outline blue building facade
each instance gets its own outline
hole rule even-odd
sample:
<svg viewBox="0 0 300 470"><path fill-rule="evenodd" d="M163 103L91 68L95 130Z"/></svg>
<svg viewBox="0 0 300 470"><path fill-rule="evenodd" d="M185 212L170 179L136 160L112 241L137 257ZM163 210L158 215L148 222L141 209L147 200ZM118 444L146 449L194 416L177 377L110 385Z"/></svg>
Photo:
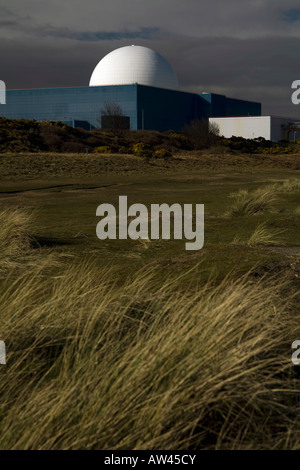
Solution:
<svg viewBox="0 0 300 470"><path fill-rule="evenodd" d="M209 117L231 117L254 116L261 115L261 105L260 103L242 100L230 98L228 98L224 95L207 93L202 93L200 96L206 100L209 104Z"/></svg>
<svg viewBox="0 0 300 470"><path fill-rule="evenodd" d="M0 111L2 116L14 119L34 119L38 121L56 120L63 121L74 127L82 127L88 129L101 128L101 111L106 103L115 103L121 107L124 115L129 117L130 130L144 129L164 131L170 130L179 131L192 120L211 117L215 117L261 115L261 104L247 101L228 98L223 95L211 94L197 94L136 84L131 85L121 85L78 87L8 90L6 94L6 104L1 106Z"/></svg>

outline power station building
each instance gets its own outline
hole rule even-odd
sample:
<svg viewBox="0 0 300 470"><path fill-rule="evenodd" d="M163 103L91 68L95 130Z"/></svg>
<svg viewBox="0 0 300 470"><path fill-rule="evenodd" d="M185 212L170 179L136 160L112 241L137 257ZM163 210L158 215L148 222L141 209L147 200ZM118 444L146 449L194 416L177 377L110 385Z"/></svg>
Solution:
<svg viewBox="0 0 300 470"><path fill-rule="evenodd" d="M234 136L239 136L248 139L252 139L260 137L274 142L278 142L282 140L297 140L300 130L300 122L288 117L276 116L272 116L255 116L233 117L210 117L209 121L217 125L219 129L220 134L227 138Z"/></svg>
<svg viewBox="0 0 300 470"><path fill-rule="evenodd" d="M221 117L261 116L261 103L229 98L223 95L211 93L191 93L178 90L178 82L175 72L167 61L159 54L148 48L140 46L126 46L115 50L105 56L96 66L91 76L89 86L31 89L7 90L6 95L6 104L1 106L0 111L2 116L15 119L34 119L38 121L56 120L63 121L74 127L82 127L88 129L106 127L103 112L108 103L116 105L122 112L127 128L134 130L143 129L165 131L169 130L180 131L185 125L193 120L204 118Z"/></svg>

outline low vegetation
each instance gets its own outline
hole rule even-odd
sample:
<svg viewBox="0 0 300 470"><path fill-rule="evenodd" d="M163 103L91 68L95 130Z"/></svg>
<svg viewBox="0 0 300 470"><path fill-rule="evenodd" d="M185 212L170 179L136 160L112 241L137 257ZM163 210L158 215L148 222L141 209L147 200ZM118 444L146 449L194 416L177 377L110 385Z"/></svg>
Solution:
<svg viewBox="0 0 300 470"><path fill-rule="evenodd" d="M280 245L284 244L282 240L282 235L285 231L283 229L279 229L275 230L267 226L267 222L263 222L257 226L253 232L247 240L243 240L237 235L232 243L238 245L245 244L250 247L261 245L269 245L273 246Z"/></svg>
<svg viewBox="0 0 300 470"><path fill-rule="evenodd" d="M269 187L265 188L260 188L250 193L248 190L239 190L238 192L234 193L229 196L232 200L231 207L229 213L230 216L238 217L240 216L261 214L270 208L276 199L276 193L273 187Z"/></svg>
<svg viewBox="0 0 300 470"><path fill-rule="evenodd" d="M196 120L185 126L181 132L168 131L162 132L148 130L131 131L123 129L95 129L87 130L79 128L73 128L60 121L51 121L37 122L33 120L19 119L8 119L0 116L0 152L37 152L41 151L79 153L95 152L100 153L119 153L128 154L132 153L149 159L156 152L156 157L163 153L162 158L183 151L188 151L208 149L216 149L222 153L239 153L275 155L300 153L300 144L285 141L274 143L261 137L254 139L245 139L241 137L233 137L229 139L220 136L218 127L214 124L208 124L207 119Z"/></svg>
<svg viewBox="0 0 300 470"><path fill-rule="evenodd" d="M82 141L81 131L61 127L60 144L55 144L56 124L34 124L32 134L24 131L31 143L45 132L57 151L3 152L0 158L1 187L0 194L0 340L6 343L7 363L0 366L0 449L150 449L300 449L299 367L291 362L292 342L300 338L299 297L300 263L299 154L243 153L220 144L199 149L187 149L189 140L186 133L131 132L115 141L109 133L83 131L86 141ZM203 203L205 207L205 241L203 249L196 252L184 251L184 240L97 240L95 208L102 202L116 203L125 193L129 203ZM63 154L61 144L71 141L90 146L88 152Z"/></svg>
<svg viewBox="0 0 300 470"><path fill-rule="evenodd" d="M212 280L193 292L181 290L182 277L158 283L154 275L155 267L144 269L124 281L121 287L117 285L112 271L103 270L94 264L81 264L75 259L62 265L51 274L47 265L38 262L11 270L1 281L3 293L0 299L1 323L1 339L5 340L8 352L7 365L1 369L0 396L0 448L5 449L233 449L274 449L299 448L299 379L291 360L291 331L293 339L300 336L299 316L296 299L286 293L292 291L283 276L263 278L258 282L250 273L237 280L228 277L218 284ZM27 223L15 210L13 216L3 212L0 236L5 256L10 256L11 250L7 243L7 232L15 230L17 219L20 225L19 254L28 241Z"/></svg>

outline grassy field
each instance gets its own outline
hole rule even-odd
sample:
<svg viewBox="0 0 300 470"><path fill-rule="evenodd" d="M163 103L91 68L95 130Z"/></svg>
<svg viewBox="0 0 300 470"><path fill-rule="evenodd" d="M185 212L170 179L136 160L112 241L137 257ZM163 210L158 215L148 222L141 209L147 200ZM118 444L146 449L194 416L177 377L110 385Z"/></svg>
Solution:
<svg viewBox="0 0 300 470"><path fill-rule="evenodd" d="M300 249L300 155L257 155L227 154L216 149L180 154L168 160L153 159L149 161L132 155L4 154L0 156L0 242L2 257L0 262L1 302L0 339L6 342L8 364L0 366L0 420L1 424L0 449L283 449L300 448L299 368L291 363L292 341L300 339L299 304ZM127 195L129 203L205 204L205 247L198 251L184 251L184 240L99 240L96 236L96 207L107 201L117 207L119 195Z"/></svg>

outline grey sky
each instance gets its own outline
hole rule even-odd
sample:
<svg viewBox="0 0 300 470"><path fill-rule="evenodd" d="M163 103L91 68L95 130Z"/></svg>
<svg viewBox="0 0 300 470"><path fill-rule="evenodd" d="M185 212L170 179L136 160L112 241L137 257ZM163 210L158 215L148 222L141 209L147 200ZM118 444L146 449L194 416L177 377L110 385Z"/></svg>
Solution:
<svg viewBox="0 0 300 470"><path fill-rule="evenodd" d="M182 90L197 92L205 91L225 94L232 97L262 101L264 114L282 114L300 119L300 107L291 104L291 83L300 77L300 0L165 0L41 0L0 0L0 55L1 59L0 78L6 82L8 88L25 88L88 85L90 75L100 59L115 48L131 44L142 45L155 49L169 61L177 73Z"/></svg>

